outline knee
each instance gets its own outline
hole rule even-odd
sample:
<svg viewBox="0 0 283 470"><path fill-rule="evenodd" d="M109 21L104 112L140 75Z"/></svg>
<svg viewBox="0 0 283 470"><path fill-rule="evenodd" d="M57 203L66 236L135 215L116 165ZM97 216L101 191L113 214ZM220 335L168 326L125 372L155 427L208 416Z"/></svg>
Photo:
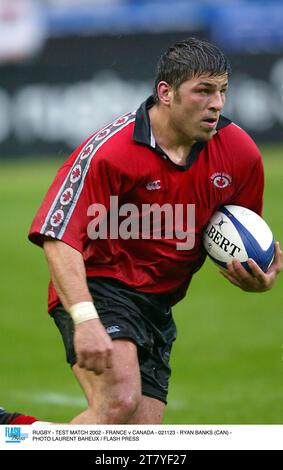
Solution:
<svg viewBox="0 0 283 470"><path fill-rule="evenodd" d="M109 424L126 424L133 415L137 409L141 400L141 393L133 392L125 390L124 391L114 395L111 400L109 404L108 414L109 416Z"/></svg>

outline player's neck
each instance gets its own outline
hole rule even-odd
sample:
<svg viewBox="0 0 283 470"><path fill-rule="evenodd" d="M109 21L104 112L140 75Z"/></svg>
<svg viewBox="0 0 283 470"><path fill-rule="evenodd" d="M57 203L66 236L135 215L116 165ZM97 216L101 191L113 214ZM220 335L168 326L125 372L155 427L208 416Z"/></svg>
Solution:
<svg viewBox="0 0 283 470"><path fill-rule="evenodd" d="M161 106L154 106L149 110L149 114L152 132L156 142L163 151L169 156L171 160L180 165L184 165L195 141L189 139L180 133L174 128L166 111Z"/></svg>

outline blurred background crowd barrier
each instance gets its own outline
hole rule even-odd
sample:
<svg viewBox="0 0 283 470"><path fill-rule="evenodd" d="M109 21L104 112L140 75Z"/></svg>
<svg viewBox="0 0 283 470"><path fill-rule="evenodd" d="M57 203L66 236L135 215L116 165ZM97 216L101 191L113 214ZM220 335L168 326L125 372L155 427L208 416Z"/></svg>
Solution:
<svg viewBox="0 0 283 470"><path fill-rule="evenodd" d="M0 0L0 158L48 155L69 152L92 133L119 115L136 108L151 92L157 59L161 51L175 41L190 36L200 37L213 41L225 51L231 62L233 71L228 99L224 114L232 119L254 137L257 142L283 142L283 1L227 0L200 1L161 0Z"/></svg>

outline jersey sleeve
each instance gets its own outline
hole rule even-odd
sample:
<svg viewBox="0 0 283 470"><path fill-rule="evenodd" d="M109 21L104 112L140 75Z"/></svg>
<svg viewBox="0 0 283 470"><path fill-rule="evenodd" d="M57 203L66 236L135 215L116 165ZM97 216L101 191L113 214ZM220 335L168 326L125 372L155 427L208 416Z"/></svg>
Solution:
<svg viewBox="0 0 283 470"><path fill-rule="evenodd" d="M243 140L241 138L242 144L238 143L239 146L236 158L237 172L236 170L237 178L237 190L232 202L233 204L249 208L258 214L262 216L263 204L264 180L264 172L262 156L258 148L254 142L249 136L245 135Z"/></svg>
<svg viewBox="0 0 283 470"><path fill-rule="evenodd" d="M88 238L88 226L90 222L89 209L93 204L101 204L108 211L110 204L110 196L119 194L121 177L108 159L99 152L93 152L93 144L85 143L74 152L59 170L44 199L32 223L29 234L29 240L39 246L43 246L44 237L50 237L63 241L82 253Z"/></svg>
<svg viewBox="0 0 283 470"><path fill-rule="evenodd" d="M252 210L258 214L262 216L263 204L264 178L263 167L262 162L259 158L259 160L251 166L250 171L246 177L238 194L234 200L233 203L240 206L246 207Z"/></svg>

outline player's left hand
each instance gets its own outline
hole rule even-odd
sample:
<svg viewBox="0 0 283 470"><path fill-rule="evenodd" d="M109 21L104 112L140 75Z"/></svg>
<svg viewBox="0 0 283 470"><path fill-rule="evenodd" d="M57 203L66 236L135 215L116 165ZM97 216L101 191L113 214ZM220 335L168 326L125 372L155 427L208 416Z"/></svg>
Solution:
<svg viewBox="0 0 283 470"><path fill-rule="evenodd" d="M223 276L236 286L247 292L262 292L272 289L278 275L283 267L283 255L280 247L279 242L275 242L275 252L273 261L266 273L262 271L255 261L250 258L247 262L251 271L251 273L246 270L239 261L235 260L228 264L227 265L227 271L220 271Z"/></svg>

